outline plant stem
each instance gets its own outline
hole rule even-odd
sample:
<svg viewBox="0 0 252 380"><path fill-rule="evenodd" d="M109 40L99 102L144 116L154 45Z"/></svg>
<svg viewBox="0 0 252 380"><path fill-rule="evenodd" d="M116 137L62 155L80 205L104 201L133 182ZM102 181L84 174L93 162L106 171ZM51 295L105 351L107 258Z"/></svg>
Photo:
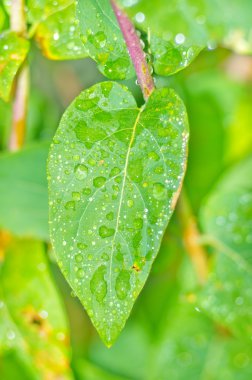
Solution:
<svg viewBox="0 0 252 380"><path fill-rule="evenodd" d="M24 36L26 33L26 28L25 9L25 5L24 0L12 0L11 3L11 12L10 16L11 30L16 32L19 34Z"/></svg>
<svg viewBox="0 0 252 380"><path fill-rule="evenodd" d="M191 259L198 277L200 283L203 285L207 278L208 270L207 254L200 242L200 237L201 235L198 229L196 221L191 209L190 204L184 190L183 190L180 197L178 204L178 210L183 227L183 236L185 247Z"/></svg>
<svg viewBox="0 0 252 380"><path fill-rule="evenodd" d="M116 17L127 46L132 62L135 68L136 73L138 82L140 86L145 100L147 100L153 91L155 87L153 79L151 74L150 69L147 63L145 54L142 47L140 39L132 23L126 14L117 5L115 0L111 0L111 4L115 13Z"/></svg>
<svg viewBox="0 0 252 380"><path fill-rule="evenodd" d="M27 116L27 105L29 89L29 70L27 62L25 62L20 69L16 79L15 89L13 101L12 116L12 123L10 139L9 145L9 149L13 151L19 149L23 145L25 133L25 129ZM26 37L27 30L26 26L25 11L25 5L24 0L12 0L11 7L11 14L10 18L11 24L11 30L15 32L21 36Z"/></svg>

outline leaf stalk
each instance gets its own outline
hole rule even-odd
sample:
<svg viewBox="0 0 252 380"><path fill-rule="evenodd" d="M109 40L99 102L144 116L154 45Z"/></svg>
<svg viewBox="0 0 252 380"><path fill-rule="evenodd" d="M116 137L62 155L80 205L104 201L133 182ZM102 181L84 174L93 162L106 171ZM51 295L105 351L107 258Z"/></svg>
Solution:
<svg viewBox="0 0 252 380"><path fill-rule="evenodd" d="M140 86L145 100L147 100L155 88L154 81L150 71L150 68L146 60L146 56L143 50L142 44L133 24L125 12L120 9L117 4L115 0L111 0L111 4L115 14L122 33L125 41L133 64L136 72L137 80Z"/></svg>

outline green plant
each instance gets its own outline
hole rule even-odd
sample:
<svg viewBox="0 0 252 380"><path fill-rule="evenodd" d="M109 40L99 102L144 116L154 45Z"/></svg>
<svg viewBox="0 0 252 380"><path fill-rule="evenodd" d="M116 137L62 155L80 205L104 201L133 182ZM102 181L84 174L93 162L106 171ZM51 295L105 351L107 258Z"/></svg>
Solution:
<svg viewBox="0 0 252 380"><path fill-rule="evenodd" d="M7 104L1 103L0 208L0 274L1 280L0 299L0 373L3 379L76 379L164 379L205 378L250 379L252 372L251 340L252 334L252 298L250 253L252 246L251 113L251 89L246 75L238 81L228 76L228 68L233 73L232 58L241 74L238 54L251 54L251 2L196 0L174 1L84 0L33 1L13 0L0 2L0 96ZM63 107L59 105L49 78L42 78L49 90L36 90L37 78L54 71L38 52L38 47L49 60L59 61L91 58L96 64L85 59L85 68L97 69L92 85L77 96L66 97L73 83L63 84L64 101L68 105L55 134L55 127ZM92 338L92 329L77 301L69 299L69 290L60 275L58 267L87 312L104 343L109 347L115 343L143 287L147 283L128 328L115 347L108 351ZM61 290L71 324L73 356L71 368L69 362L68 321L56 288ZM78 317L86 330L78 342ZM81 65L77 66L86 81L88 77ZM80 80L71 74L78 91ZM192 129L188 157L189 124ZM49 185L49 236L47 180ZM130 361L131 367L121 358L126 356ZM251 60L247 57L246 65L251 68ZM64 82L64 75L59 75L60 83Z"/></svg>

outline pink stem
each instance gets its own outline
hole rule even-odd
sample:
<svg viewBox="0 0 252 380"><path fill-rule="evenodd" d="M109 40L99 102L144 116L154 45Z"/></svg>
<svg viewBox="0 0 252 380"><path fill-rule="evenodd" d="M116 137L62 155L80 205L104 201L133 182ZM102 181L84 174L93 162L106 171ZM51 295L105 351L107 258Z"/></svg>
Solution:
<svg viewBox="0 0 252 380"><path fill-rule="evenodd" d="M132 23L128 17L116 4L115 0L111 0L111 4L115 13L119 25L127 46L131 59L135 68L136 73L138 82L142 90L143 95L146 101L150 95L153 91L155 87L154 82L149 69L148 65L146 61L145 54L142 48L140 40Z"/></svg>

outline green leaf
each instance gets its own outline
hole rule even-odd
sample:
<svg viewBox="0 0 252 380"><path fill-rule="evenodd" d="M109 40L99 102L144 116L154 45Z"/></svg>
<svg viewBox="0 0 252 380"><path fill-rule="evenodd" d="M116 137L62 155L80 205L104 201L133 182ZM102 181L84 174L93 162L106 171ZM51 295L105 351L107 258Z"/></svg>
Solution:
<svg viewBox="0 0 252 380"><path fill-rule="evenodd" d="M38 237L42 239L48 239L48 203L46 173L46 159L48 152L48 143L43 143L22 150L14 153L1 153L0 158L0 227L20 236L33 237Z"/></svg>
<svg viewBox="0 0 252 380"><path fill-rule="evenodd" d="M110 3L110 0L78 0L77 11L77 15L79 19L80 29L85 47L90 56L98 63L100 71L107 77L111 79L126 79L136 75L123 36L121 32L115 15Z"/></svg>
<svg viewBox="0 0 252 380"><path fill-rule="evenodd" d="M148 373L143 378L150 380L167 380L170 376L173 380L202 379L215 379L246 380L250 378L252 374L252 368L251 361L252 357L250 347L245 343L225 334L225 330L222 332L220 327L217 328L200 310L185 302L181 302L174 307L167 323L167 328L163 333L162 338L158 345L154 346L150 353Z"/></svg>
<svg viewBox="0 0 252 380"><path fill-rule="evenodd" d="M75 17L76 8L74 4L61 11L55 13L50 16L44 21L40 23L36 32L36 38L45 56L48 58L56 60L75 59L85 58L87 55L83 42L81 40L78 24L76 24L76 15Z"/></svg>
<svg viewBox="0 0 252 380"><path fill-rule="evenodd" d="M223 179L211 195L202 211L202 221L203 227L208 235L209 244L213 245L215 252L213 267L208 281L200 296L202 307L219 322L227 326L236 334L251 341L252 333L252 284L251 280L252 276L251 256L252 242L252 182L251 178L252 164L252 159L250 158L240 164L227 175Z"/></svg>
<svg viewBox="0 0 252 380"><path fill-rule="evenodd" d="M27 17L28 21L32 24L37 24L56 12L60 11L72 4L73 4L74 0L58 0L54 2L55 1L47 0L27 0Z"/></svg>
<svg viewBox="0 0 252 380"><path fill-rule="evenodd" d="M153 65L155 73L159 75L165 76L174 74L188 66L195 59L202 49L201 47L197 46L187 46L183 44L176 44L151 34L150 39L150 51L153 57Z"/></svg>
<svg viewBox="0 0 252 380"><path fill-rule="evenodd" d="M0 30L1 32L4 28L6 23L6 15L3 7L0 1Z"/></svg>
<svg viewBox="0 0 252 380"><path fill-rule="evenodd" d="M186 112L183 104L173 90L165 89L156 90L150 97L146 105L138 109L134 98L126 88L111 82L106 82L97 85L82 93L66 111L56 134L49 156L48 172L50 207L50 227L53 246L63 273L80 299L105 343L110 346L115 340L125 323L134 303L146 280L153 261L158 252L163 234L176 203L185 170L187 150L188 129Z"/></svg>
<svg viewBox="0 0 252 380"><path fill-rule="evenodd" d="M138 28L151 36L150 44L151 52L154 57L154 65L159 75L171 75L171 66L175 65L175 73L178 67L182 68L188 65L197 55L202 48L207 46L211 49L215 47L219 44L240 53L252 53L251 24L249 15L252 13L252 4L250 0L244 0L241 7L240 0L184 0L183 2L175 0L168 1L162 0L155 1L149 0L130 1L126 0L120 0L122 5L131 17ZM155 40L158 36L160 39L158 45ZM175 62L171 64L170 59ZM180 65L178 61L180 58Z"/></svg>
<svg viewBox="0 0 252 380"><path fill-rule="evenodd" d="M16 33L7 31L0 35L0 96L4 101L9 101L12 89L13 81L21 65L24 61L26 57L29 50L30 45L28 41L23 38L19 37Z"/></svg>
<svg viewBox="0 0 252 380"><path fill-rule="evenodd" d="M69 367L69 353L67 324L62 307L50 275L49 270L42 243L27 240L13 242L6 250L6 254L0 270L1 291L0 324L0 354L6 361L6 355L15 352L23 366L30 375L24 378L35 379L60 378L66 380L72 379Z"/></svg>

